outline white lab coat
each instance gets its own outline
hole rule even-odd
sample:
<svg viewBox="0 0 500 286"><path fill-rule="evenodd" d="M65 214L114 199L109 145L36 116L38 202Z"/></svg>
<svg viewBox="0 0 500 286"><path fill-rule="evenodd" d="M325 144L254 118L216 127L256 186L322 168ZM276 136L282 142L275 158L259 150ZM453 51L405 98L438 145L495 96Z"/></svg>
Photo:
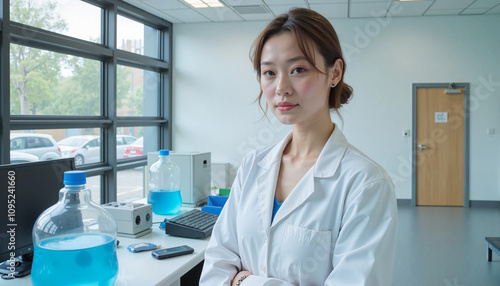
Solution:
<svg viewBox="0 0 500 286"><path fill-rule="evenodd" d="M396 242L397 222L397 209L393 183L387 173L378 165L348 143L341 131L336 127L313 166L300 181L285 200L271 224L272 209L282 152L291 138L291 134L279 143L250 153L243 160L231 190L230 196L214 228L206 253L200 284L206 286L229 285L238 271L247 270L254 274L245 279L241 285L373 285L390 286L392 281Z"/></svg>

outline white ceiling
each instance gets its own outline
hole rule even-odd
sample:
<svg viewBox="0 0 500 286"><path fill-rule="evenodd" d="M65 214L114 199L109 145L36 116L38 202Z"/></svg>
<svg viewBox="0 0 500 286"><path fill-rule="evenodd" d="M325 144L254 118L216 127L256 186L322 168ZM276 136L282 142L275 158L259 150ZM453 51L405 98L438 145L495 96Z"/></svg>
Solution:
<svg viewBox="0 0 500 286"><path fill-rule="evenodd" d="M343 18L359 18L417 16L450 15L477 15L500 14L500 0L425 0L409 2L401 2L397 0L219 0L226 6L221 8L193 8L182 0L123 0L123 1L173 23L217 22L240 21L270 20L293 7L303 7L312 9L330 19ZM260 13L249 11L256 9L260 9ZM245 13L240 10L247 10Z"/></svg>

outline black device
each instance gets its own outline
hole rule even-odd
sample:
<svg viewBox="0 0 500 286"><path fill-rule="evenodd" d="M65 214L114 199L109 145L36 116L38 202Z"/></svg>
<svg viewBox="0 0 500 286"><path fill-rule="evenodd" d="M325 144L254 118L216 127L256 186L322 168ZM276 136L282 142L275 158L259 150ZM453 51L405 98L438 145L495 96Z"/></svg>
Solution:
<svg viewBox="0 0 500 286"><path fill-rule="evenodd" d="M182 255L189 254L194 252L194 249L186 245L184 245L180 246L157 250L152 252L152 256L157 259L159 260Z"/></svg>
<svg viewBox="0 0 500 286"><path fill-rule="evenodd" d="M32 229L36 220L41 213L51 206L58 202L60 189L64 187L63 180L64 172L75 169L74 158L67 158L54 160L15 164L0 165L0 202L1 206L0 221L0 264L0 275L9 278L20 277L30 274L33 255Z"/></svg>
<svg viewBox="0 0 500 286"><path fill-rule="evenodd" d="M202 211L198 209L194 209L182 214L177 216L169 220L165 221L165 232L170 235L183 237L190 238L205 238L211 235L214 225L218 217L218 215Z"/></svg>

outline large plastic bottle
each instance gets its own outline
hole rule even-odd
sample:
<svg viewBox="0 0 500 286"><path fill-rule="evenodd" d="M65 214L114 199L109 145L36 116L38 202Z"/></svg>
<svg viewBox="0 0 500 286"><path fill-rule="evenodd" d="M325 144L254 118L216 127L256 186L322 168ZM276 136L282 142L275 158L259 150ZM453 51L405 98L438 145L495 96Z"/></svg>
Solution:
<svg viewBox="0 0 500 286"><path fill-rule="evenodd" d="M180 169L176 164L171 161L169 154L169 150L159 150L159 160L150 167L149 174L149 183L148 203L152 204L152 209L155 214L163 215L174 214L178 212L182 204L182 199L180 191Z"/></svg>
<svg viewBox="0 0 500 286"><path fill-rule="evenodd" d="M59 201L40 215L36 221L33 230L34 255L31 273L32 284L36 286L41 285L49 285L53 286L64 285L113 285L118 275L118 264L116 252L116 239L117 231L115 221L107 211L91 201L91 191L85 187L86 181L86 173L81 171L70 171L64 173L64 188L59 191Z"/></svg>

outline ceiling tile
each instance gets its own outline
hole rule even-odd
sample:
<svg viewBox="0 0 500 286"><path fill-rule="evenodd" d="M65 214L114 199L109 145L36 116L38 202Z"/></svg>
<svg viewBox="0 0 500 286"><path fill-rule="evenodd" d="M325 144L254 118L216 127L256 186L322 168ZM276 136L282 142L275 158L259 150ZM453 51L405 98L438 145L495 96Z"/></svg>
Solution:
<svg viewBox="0 0 500 286"><path fill-rule="evenodd" d="M123 0L123 1L132 5L139 8L144 9L144 7L149 7L149 6L140 1L136 0Z"/></svg>
<svg viewBox="0 0 500 286"><path fill-rule="evenodd" d="M311 9L315 10L321 14L326 18L347 18L348 16L348 6L347 2L342 4L310 4Z"/></svg>
<svg viewBox="0 0 500 286"><path fill-rule="evenodd" d="M126 2L134 6L152 14L161 18L165 18L162 16L164 16L159 10L149 5L137 0L124 0L124 2Z"/></svg>
<svg viewBox="0 0 500 286"><path fill-rule="evenodd" d="M308 3L311 4L329 4L344 3L348 3L348 0L308 0Z"/></svg>
<svg viewBox="0 0 500 286"><path fill-rule="evenodd" d="M275 17L272 13L269 13L265 14L250 14L240 15L244 20L249 21L254 21L267 20L271 20Z"/></svg>
<svg viewBox="0 0 500 286"><path fill-rule="evenodd" d="M162 12L181 21L185 23L198 22L210 22L210 20L204 16L191 9L179 9L175 10L163 10Z"/></svg>
<svg viewBox="0 0 500 286"><path fill-rule="evenodd" d="M434 10L438 9L444 9L448 10L453 9L465 9L470 5L476 0L435 0L430 9Z"/></svg>
<svg viewBox="0 0 500 286"><path fill-rule="evenodd" d="M291 5L298 4L307 5L306 0L262 0L268 5Z"/></svg>
<svg viewBox="0 0 500 286"><path fill-rule="evenodd" d="M270 5L268 6L271 10L275 16L277 16L281 14L286 13L291 9L300 7L301 8L308 8L307 5L303 4L299 5L299 4L295 5Z"/></svg>
<svg viewBox="0 0 500 286"><path fill-rule="evenodd" d="M388 4L388 2L393 2L389 0L351 0L348 2L353 3L367 3L380 2L384 2Z"/></svg>
<svg viewBox="0 0 500 286"><path fill-rule="evenodd" d="M500 14L500 5L498 5L496 6L487 12L486 14Z"/></svg>
<svg viewBox="0 0 500 286"><path fill-rule="evenodd" d="M500 5L500 0L477 0L473 3L467 8L492 8L496 6L496 5Z"/></svg>
<svg viewBox="0 0 500 286"><path fill-rule="evenodd" d="M269 20L293 7L308 7L317 11L329 19L336 18L369 18L385 16L405 16L436 15L493 14L500 14L500 0L429 0L410 2L400 2L396 0L221 0L223 4L230 7L196 9L189 6L182 0L122 0L130 4L173 23L206 22L240 21ZM230 6L250 6L253 5L265 5L271 13L261 14L239 14Z"/></svg>
<svg viewBox="0 0 500 286"><path fill-rule="evenodd" d="M464 9L441 9L439 10L428 10L425 14L426 16L435 15L458 15Z"/></svg>
<svg viewBox="0 0 500 286"><path fill-rule="evenodd" d="M162 0L139 0L141 1L145 4L153 7L159 10L166 9L183 9L190 8L190 6L183 1L172 0L168 1Z"/></svg>
<svg viewBox="0 0 500 286"><path fill-rule="evenodd" d="M168 21L172 23L182 23L184 22L180 20L165 13L160 10L155 15ZM167 12L170 11L172 10L167 10Z"/></svg>
<svg viewBox="0 0 500 286"><path fill-rule="evenodd" d="M349 6L349 18L373 17L380 17L385 15L391 2L384 2L361 3L351 3Z"/></svg>
<svg viewBox="0 0 500 286"><path fill-rule="evenodd" d="M264 4L262 0L221 0L224 4L233 6L248 5L262 5Z"/></svg>
<svg viewBox="0 0 500 286"><path fill-rule="evenodd" d="M391 16L422 16L432 3L431 1L424 1L404 2L394 1L391 5L389 12Z"/></svg>
<svg viewBox="0 0 500 286"><path fill-rule="evenodd" d="M203 15L212 21L216 22L233 21L241 21L242 19L239 15L234 12L230 8L226 7L223 7L219 8L204 8L196 9L197 12Z"/></svg>
<svg viewBox="0 0 500 286"><path fill-rule="evenodd" d="M489 10L489 8L469 8L464 10L459 14L462 15L472 15L483 14Z"/></svg>

